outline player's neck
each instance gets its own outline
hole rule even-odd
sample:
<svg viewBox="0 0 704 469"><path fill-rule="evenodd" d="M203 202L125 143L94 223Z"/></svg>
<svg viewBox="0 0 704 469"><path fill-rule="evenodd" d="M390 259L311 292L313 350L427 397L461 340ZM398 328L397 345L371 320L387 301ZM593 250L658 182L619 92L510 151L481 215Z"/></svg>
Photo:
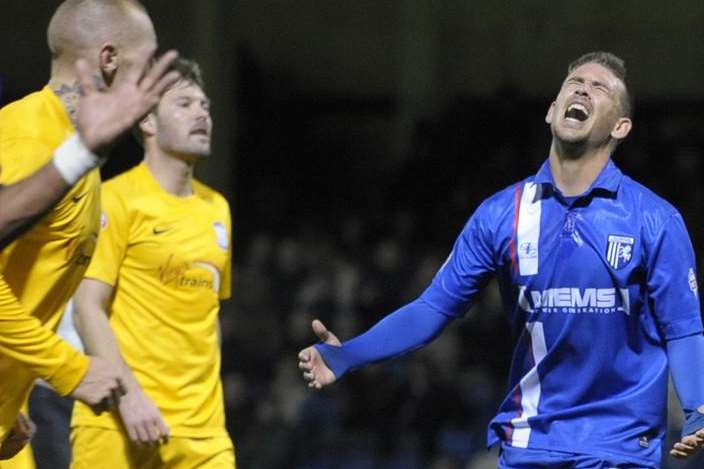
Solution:
<svg viewBox="0 0 704 469"><path fill-rule="evenodd" d="M179 197L187 197L193 194L192 184L193 178L194 161L183 158L174 157L162 154L148 153L145 154L145 162L152 174L159 184L166 192Z"/></svg>
<svg viewBox="0 0 704 469"><path fill-rule="evenodd" d="M52 64L52 74L48 83L49 88L58 96L67 112L75 128L76 125L76 119L77 105L80 94L80 87L78 79L74 72ZM94 80L97 88L101 89L106 86L104 80L100 75L96 74Z"/></svg>
<svg viewBox="0 0 704 469"><path fill-rule="evenodd" d="M583 152L577 155L573 154L566 154L560 151L554 141L550 153L549 159L551 172L558 189L566 196L577 196L583 194L593 183L599 175L609 160L612 148L604 147L597 150Z"/></svg>
<svg viewBox="0 0 704 469"><path fill-rule="evenodd" d="M80 95L80 87L77 79L75 75L67 74L58 74L51 77L48 84L49 88L54 92L61 101L74 126L76 126L76 112L78 99Z"/></svg>

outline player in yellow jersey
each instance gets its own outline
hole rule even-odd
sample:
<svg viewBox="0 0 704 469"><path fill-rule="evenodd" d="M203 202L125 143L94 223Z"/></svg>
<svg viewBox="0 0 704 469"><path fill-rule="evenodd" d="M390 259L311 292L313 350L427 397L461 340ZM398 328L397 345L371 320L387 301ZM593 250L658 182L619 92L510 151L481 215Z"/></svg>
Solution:
<svg viewBox="0 0 704 469"><path fill-rule="evenodd" d="M71 394L99 411L123 393L119 370L103 359L85 357L56 336L54 332L65 303L77 286L91 256L99 218L99 176L96 168L107 146L156 103L163 89L174 82L178 73L164 73L177 54L168 53L147 71L156 42L151 23L143 8L134 1L66 0L52 18L48 33L49 44L52 51L52 74L48 87L0 109L0 238L3 242L0 258L0 447L1 458L12 456L12 451L4 452L17 438L16 425L20 408L25 401L35 378L42 377L63 394ZM113 85L108 91L103 85Z"/></svg>
<svg viewBox="0 0 704 469"><path fill-rule="evenodd" d="M95 254L74 299L77 328L88 352L122 365L127 392L114 411L97 416L85 405L76 404L72 421L73 469L94 468L110 454L109 468L235 468L234 449L226 430L220 370L218 327L219 300L230 297L231 225L228 202L218 193L192 178L195 164L210 153L211 118L198 67L190 61L177 60L182 79L165 92L158 106L140 124L145 150L143 163L102 185L103 220Z"/></svg>

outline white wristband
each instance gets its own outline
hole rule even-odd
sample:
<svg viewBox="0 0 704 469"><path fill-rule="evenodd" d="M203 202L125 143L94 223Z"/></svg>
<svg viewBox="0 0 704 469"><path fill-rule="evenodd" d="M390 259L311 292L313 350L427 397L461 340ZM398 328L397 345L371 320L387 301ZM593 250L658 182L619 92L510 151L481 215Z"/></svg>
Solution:
<svg viewBox="0 0 704 469"><path fill-rule="evenodd" d="M69 185L73 185L85 174L100 164L101 160L87 148L77 133L73 133L54 153L53 162L56 168Z"/></svg>

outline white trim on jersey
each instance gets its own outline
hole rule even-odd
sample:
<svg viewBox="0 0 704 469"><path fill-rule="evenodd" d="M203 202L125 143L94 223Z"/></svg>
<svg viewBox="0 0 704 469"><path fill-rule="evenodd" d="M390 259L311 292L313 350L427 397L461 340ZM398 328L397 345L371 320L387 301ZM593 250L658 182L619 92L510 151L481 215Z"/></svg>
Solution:
<svg viewBox="0 0 704 469"><path fill-rule="evenodd" d="M526 328L530 335L531 339L531 347L535 364L531 369L521 380L519 384L521 392L521 412L520 416L511 420L511 423L514 429L512 435L510 443L513 447L526 448L528 445L531 429L527 419L538 414L538 406L541 395L541 385L537 367L547 354L547 349L542 322L526 322Z"/></svg>
<svg viewBox="0 0 704 469"><path fill-rule="evenodd" d="M220 273L216 266L206 262L194 262L192 267L199 267L204 269L210 272L213 276L213 282L212 289L216 294L220 292L220 286L221 282L220 278Z"/></svg>
<svg viewBox="0 0 704 469"><path fill-rule="evenodd" d="M539 186L532 182L524 184L523 192L521 198L517 230L517 250L519 266L519 274L525 276L538 274L539 247L541 209L541 199L536 200L536 193Z"/></svg>

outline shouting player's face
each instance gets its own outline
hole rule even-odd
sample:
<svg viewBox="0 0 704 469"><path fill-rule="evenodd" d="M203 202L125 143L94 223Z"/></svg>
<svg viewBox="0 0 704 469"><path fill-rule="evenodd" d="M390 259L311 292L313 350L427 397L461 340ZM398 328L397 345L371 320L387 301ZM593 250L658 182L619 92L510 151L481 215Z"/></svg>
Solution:
<svg viewBox="0 0 704 469"><path fill-rule="evenodd" d="M590 146L601 146L613 139L624 139L630 129L630 120L623 115L623 105L621 101L625 96L625 85L608 69L596 63L587 63L578 67L567 76L555 100L551 105L545 120L551 127L554 138L569 144L584 144Z"/></svg>
<svg viewBox="0 0 704 469"><path fill-rule="evenodd" d="M154 115L154 121L156 129L156 139L158 147L165 153L190 157L201 157L210 155L212 122L209 110L209 101L202 89L198 86L189 82L180 82L166 92L163 96Z"/></svg>

